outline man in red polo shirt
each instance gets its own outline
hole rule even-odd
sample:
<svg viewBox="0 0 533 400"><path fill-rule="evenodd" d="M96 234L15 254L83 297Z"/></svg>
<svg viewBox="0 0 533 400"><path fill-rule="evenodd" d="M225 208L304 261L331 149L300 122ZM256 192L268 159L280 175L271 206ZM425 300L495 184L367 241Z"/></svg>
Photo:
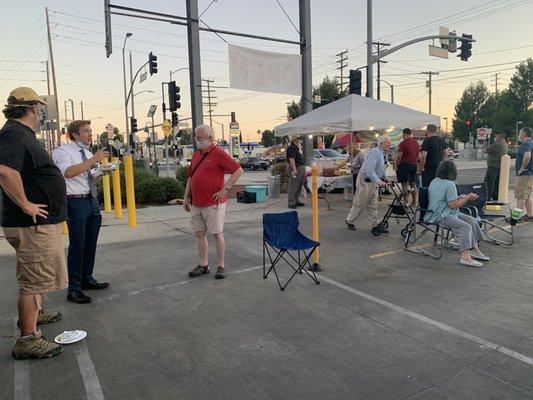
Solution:
<svg viewBox="0 0 533 400"><path fill-rule="evenodd" d="M405 128L403 131L403 136L404 140L400 143L396 154L395 163L398 182L402 185L402 189L407 198L409 193L411 193L411 205L416 207L417 203L417 189L416 185L417 167L420 154L420 146L412 134L411 129Z"/></svg>
<svg viewBox="0 0 533 400"><path fill-rule="evenodd" d="M214 130L209 125L201 125L195 128L195 141L198 150L194 153L189 170L189 178L186 185L183 207L187 212L191 212L191 225L196 233L200 263L189 273L189 277L197 277L210 272L208 264L208 249L207 232L215 237L217 256L217 269L215 279L225 278L224 267L225 244L223 233L226 203L226 195L229 189L237 182L243 171L239 164L221 148L214 143ZM224 184L224 174L231 174L229 180Z"/></svg>

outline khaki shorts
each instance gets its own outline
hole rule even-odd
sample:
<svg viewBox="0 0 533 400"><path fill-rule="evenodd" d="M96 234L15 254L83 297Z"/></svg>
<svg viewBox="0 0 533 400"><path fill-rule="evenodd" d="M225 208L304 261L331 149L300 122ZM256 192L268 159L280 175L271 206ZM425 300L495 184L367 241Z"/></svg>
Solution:
<svg viewBox="0 0 533 400"><path fill-rule="evenodd" d="M199 207L191 206L191 223L192 229L196 232L204 232L206 231L210 234L218 234L223 232L225 217L226 202L221 204L205 207Z"/></svg>
<svg viewBox="0 0 533 400"><path fill-rule="evenodd" d="M530 198L533 188L533 175L528 176L520 176L516 177L515 186L515 199L520 200L525 200Z"/></svg>
<svg viewBox="0 0 533 400"><path fill-rule="evenodd" d="M68 282L67 269L62 237L62 224L49 224L29 227L4 227L5 238L15 250L17 255L17 279L19 283L19 294L24 295L39 294L61 290L67 288Z"/></svg>

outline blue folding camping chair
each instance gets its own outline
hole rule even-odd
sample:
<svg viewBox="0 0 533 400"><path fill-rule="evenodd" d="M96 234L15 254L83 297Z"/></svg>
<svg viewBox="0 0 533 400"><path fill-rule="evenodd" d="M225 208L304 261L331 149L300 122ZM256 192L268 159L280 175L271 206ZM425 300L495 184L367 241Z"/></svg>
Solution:
<svg viewBox="0 0 533 400"><path fill-rule="evenodd" d="M298 214L295 210L290 212L265 214L263 216L263 278L266 279L271 271L273 271L282 292L287 286L297 273L301 275L303 270L316 284L320 284L311 266L310 259L313 253L321 243L309 239L298 230L299 225ZM293 272L283 286L281 282L276 267L282 259L292 268ZM267 254L270 261L270 268L266 271L266 258ZM291 251L297 252L297 256L291 253ZM310 269L311 273L305 268L307 265Z"/></svg>

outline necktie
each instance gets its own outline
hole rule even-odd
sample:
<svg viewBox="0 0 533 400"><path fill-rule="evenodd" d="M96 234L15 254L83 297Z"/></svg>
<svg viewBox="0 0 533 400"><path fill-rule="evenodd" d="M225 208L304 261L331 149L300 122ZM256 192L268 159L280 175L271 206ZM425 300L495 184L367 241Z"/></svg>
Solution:
<svg viewBox="0 0 533 400"><path fill-rule="evenodd" d="M91 174L90 169L86 170L86 174L88 181L90 189L91 196L94 198L98 197L97 196L97 192L95 184ZM82 160L84 161L88 160L84 149L80 149L81 154L82 156Z"/></svg>

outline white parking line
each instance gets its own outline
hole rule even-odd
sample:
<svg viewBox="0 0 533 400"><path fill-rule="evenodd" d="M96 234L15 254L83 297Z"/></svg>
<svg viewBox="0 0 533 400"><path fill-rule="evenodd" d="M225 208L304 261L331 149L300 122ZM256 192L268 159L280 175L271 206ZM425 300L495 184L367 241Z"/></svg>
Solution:
<svg viewBox="0 0 533 400"><path fill-rule="evenodd" d="M30 364L29 360L15 360L14 371L14 400L31 400L31 392L30 369ZM14 326L15 332L19 333L19 329L17 325L18 317L14 317Z"/></svg>
<svg viewBox="0 0 533 400"><path fill-rule="evenodd" d="M348 286L327 277L320 275L319 279L329 284L353 294L364 298L368 300L425 323L445 331L464 338L479 344L489 349L494 350L525 363L533 366L533 358L519 353L507 348L460 330L447 325L417 313L396 305Z"/></svg>
<svg viewBox="0 0 533 400"><path fill-rule="evenodd" d="M87 400L105 400L101 386L94 366L88 351L87 345L85 339L73 345L74 347L74 351L84 385L86 393Z"/></svg>

